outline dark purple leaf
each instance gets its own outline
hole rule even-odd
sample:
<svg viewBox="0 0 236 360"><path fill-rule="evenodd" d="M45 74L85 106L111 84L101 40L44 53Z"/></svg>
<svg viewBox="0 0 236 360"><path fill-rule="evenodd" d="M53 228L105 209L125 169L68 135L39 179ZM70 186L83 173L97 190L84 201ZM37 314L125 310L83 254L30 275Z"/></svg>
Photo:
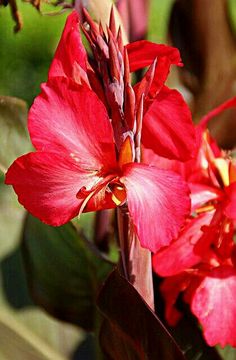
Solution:
<svg viewBox="0 0 236 360"><path fill-rule="evenodd" d="M121 360L141 360L145 359L166 360L182 360L186 359L172 337L158 318L145 302L135 289L125 278L121 276L118 270L114 270L107 279L99 294L97 302L99 308L106 319L101 330L100 338L101 340L101 346L108 359Z"/></svg>

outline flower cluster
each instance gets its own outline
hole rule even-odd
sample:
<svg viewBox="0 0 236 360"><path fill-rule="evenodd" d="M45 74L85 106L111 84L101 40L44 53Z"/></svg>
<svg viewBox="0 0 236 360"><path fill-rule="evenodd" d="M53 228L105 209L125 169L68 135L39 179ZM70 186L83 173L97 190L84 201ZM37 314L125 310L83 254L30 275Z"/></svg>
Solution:
<svg viewBox="0 0 236 360"><path fill-rule="evenodd" d="M155 159L166 168L173 168L184 176L191 190L192 212L178 238L168 247L162 249L153 257L153 266L156 273L165 278L161 285L161 291L166 303L165 316L170 325L175 325L182 314L174 307L178 297L182 292L184 301L189 304L192 312L198 319L202 327L206 341L211 346L219 344L223 347L228 344L236 347L236 336L235 332L236 310L235 296L236 292L236 246L234 242L236 213L236 163L229 153L222 151L211 136L206 128L208 121L213 117L220 114L224 110L236 105L236 98L233 98L220 106L204 117L196 129L198 140L198 154L195 160L191 160L185 164L166 162L162 159Z"/></svg>
<svg viewBox="0 0 236 360"><path fill-rule="evenodd" d="M163 45L159 45L146 41L139 41L123 46L120 28L116 29L113 13L111 11L110 25L105 32L101 25L94 23L88 13L84 11L85 22L81 26L91 48L92 56L87 55L80 36L78 14L74 11L69 16L49 71L48 81L42 85L42 92L35 100L29 112L28 127L32 143L36 150L17 159L8 170L5 183L12 184L20 202L27 210L47 224L58 226L67 222L84 211L93 211L120 206L127 204L130 215L142 246L156 252L161 246L168 245L177 235L189 210L190 203L188 187L181 177L173 172L141 163L141 144L160 155L171 159L188 160L194 152L195 132L188 107L178 91L170 89L164 85L172 64L181 65L181 60L177 49ZM150 66L142 80L134 86L131 85L131 72L141 69ZM152 222L157 217L159 222Z"/></svg>

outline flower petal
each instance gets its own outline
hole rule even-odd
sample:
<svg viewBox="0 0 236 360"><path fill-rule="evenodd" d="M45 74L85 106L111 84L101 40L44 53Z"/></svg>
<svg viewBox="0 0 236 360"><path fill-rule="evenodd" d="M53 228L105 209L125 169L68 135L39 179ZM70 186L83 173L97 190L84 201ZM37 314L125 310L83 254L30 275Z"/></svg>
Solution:
<svg viewBox="0 0 236 360"><path fill-rule="evenodd" d="M129 59L130 71L132 72L150 65L156 58L167 57L171 64L182 66L179 50L173 47L161 44L156 44L152 42L144 40L140 41L136 41L125 46L127 50Z"/></svg>
<svg viewBox="0 0 236 360"><path fill-rule="evenodd" d="M65 78L52 78L49 83L42 86L42 92L35 100L29 114L29 121L28 125L32 142L36 149L40 151L65 152L76 160L81 167L95 170L99 170L103 167L112 168L116 161L113 137L113 131L105 108L94 92L85 87L79 86Z"/></svg>
<svg viewBox="0 0 236 360"><path fill-rule="evenodd" d="M166 87L164 87L151 103L144 117L143 131L142 136L142 141L145 147L154 150L158 155L173 159L179 159L183 161L188 160L195 152L195 129L193 125L190 110L179 92L175 90L171 90Z"/></svg>
<svg viewBox="0 0 236 360"><path fill-rule="evenodd" d="M159 275L164 277L167 276L172 276L180 273L190 268L195 265L202 260L202 256L194 251L195 245L204 233L201 230L202 226L209 225L213 214L211 213L205 213L195 218L190 219L181 232L177 240L173 242L166 248L162 249L153 256L153 267L155 272Z"/></svg>
<svg viewBox="0 0 236 360"><path fill-rule="evenodd" d="M220 114L227 109L234 107L236 107L236 97L234 97L230 99L219 105L219 106L212 110L202 118L198 125L198 128L202 130L200 131L204 131L206 128L209 121L213 118Z"/></svg>
<svg viewBox="0 0 236 360"><path fill-rule="evenodd" d="M6 175L6 184L12 184L18 196L19 202L31 213L42 221L50 225L57 226L64 224L77 215L86 198L82 196L79 200L76 195L81 188L86 187L89 191L98 181L98 177L91 173L82 169L69 157L60 154L40 152L35 152L24 155L16 160L9 169Z"/></svg>
<svg viewBox="0 0 236 360"><path fill-rule="evenodd" d="M234 182L224 189L226 190L225 191L227 196L227 203L224 210L225 215L231 219L236 220L236 182Z"/></svg>
<svg viewBox="0 0 236 360"><path fill-rule="evenodd" d="M62 36L59 43L53 60L49 72L49 78L57 76L64 76L69 77L73 79L74 65L78 65L84 70L86 70L86 66L87 56L81 38L79 30L79 19L77 11L73 11L68 17L66 23Z"/></svg>
<svg viewBox="0 0 236 360"><path fill-rule="evenodd" d="M128 208L142 246L154 252L163 246L167 246L178 234L180 227L183 223L186 215L188 214L190 203L188 187L181 178L177 174L164 170L142 164L128 164L123 167L123 177L119 180L125 184L127 192Z"/></svg>
<svg viewBox="0 0 236 360"><path fill-rule="evenodd" d="M175 305L177 300L180 293L186 290L186 289L189 285L192 276L186 273L181 273L183 274L176 275L172 277L169 277L165 278L160 287L161 293L165 301L165 317L167 321L170 326L176 326L178 322L182 316L181 312L177 309Z"/></svg>
<svg viewBox="0 0 236 360"><path fill-rule="evenodd" d="M228 344L235 347L236 343L235 323L236 319L236 304L235 300L236 288L236 269L230 266L221 266L211 271L205 278L197 289L192 299L191 308L192 311L199 320L203 328L205 338L210 347L219 344L223 347Z"/></svg>
<svg viewBox="0 0 236 360"><path fill-rule="evenodd" d="M219 199L222 197L222 191L218 188L206 185L207 184L194 183L188 182L188 185L190 189L191 193L191 203L192 211L194 211L200 207L205 205L207 202Z"/></svg>

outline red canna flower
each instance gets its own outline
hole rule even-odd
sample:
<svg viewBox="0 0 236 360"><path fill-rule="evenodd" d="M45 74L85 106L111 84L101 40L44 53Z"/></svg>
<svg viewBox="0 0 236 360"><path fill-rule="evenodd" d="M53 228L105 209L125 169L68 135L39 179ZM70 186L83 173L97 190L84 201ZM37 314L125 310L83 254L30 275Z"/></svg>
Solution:
<svg viewBox="0 0 236 360"><path fill-rule="evenodd" d="M105 105L109 105L113 118L125 118L131 128L134 124L135 108L143 96L143 113L142 140L146 148L151 148L159 155L173 159L185 161L195 155L195 131L193 126L190 112L180 93L176 90L170 89L164 85L172 64L182 66L180 55L178 49L169 46L156 44L145 40L137 41L123 47L120 29L117 34L113 16L111 16L110 29L108 33L109 40L107 41L103 30L92 21L87 12L84 12L86 21L82 26L84 32L91 46L95 61L89 61L82 43L79 31L79 20L76 12L72 12L68 19L49 72L49 78L56 76L64 76L69 77L79 84L86 84L94 90ZM132 88L128 80L131 72L141 69L150 65L152 65L141 82Z"/></svg>
<svg viewBox="0 0 236 360"><path fill-rule="evenodd" d="M142 246L154 252L177 236L179 229L189 211L189 189L178 174L140 163L140 142L147 89L151 87L154 77L145 76L146 88L143 83L139 85L136 95L130 83L129 58L131 59L131 68L145 66L149 64L157 54L143 54L142 64L132 58L134 49L123 47L119 31L116 35L114 20L112 14L108 35L94 23L86 12L87 23L82 26L93 51L93 60L88 59L79 34L77 13L73 12L69 17L50 69L48 82L42 85L42 92L35 100L29 113L28 126L32 142L36 150L17 159L8 170L5 183L12 184L20 202L27 210L47 224L56 226L64 224L83 211L93 211L127 204L130 215ZM158 47L157 51L172 59L168 62L176 61L176 50L162 46L160 52ZM153 218L157 216L160 223L153 223ZM148 44L148 47L156 49L155 45ZM188 107L182 102L182 108ZM190 148L189 136L187 140Z"/></svg>
<svg viewBox="0 0 236 360"><path fill-rule="evenodd" d="M174 306L178 296L183 291L185 301L190 304L191 311L197 317L203 328L204 335L208 344L213 346L219 343L222 347L228 344L236 347L236 339L234 325L236 318L236 308L234 299L236 292L236 263L235 259L236 249L233 239L235 232L236 208L235 204L236 194L236 165L230 155L219 149L206 128L207 122L215 115L232 106L236 106L236 98L233 98L222 105L203 118L196 130L198 138L199 147L198 156L184 165L176 164L171 166L170 161L165 167L178 169L185 176L191 190L192 208L192 215L187 221L178 238L169 246L158 252L153 259L154 270L161 276L165 277L161 290L166 302L166 318L171 325L175 325L181 315Z"/></svg>

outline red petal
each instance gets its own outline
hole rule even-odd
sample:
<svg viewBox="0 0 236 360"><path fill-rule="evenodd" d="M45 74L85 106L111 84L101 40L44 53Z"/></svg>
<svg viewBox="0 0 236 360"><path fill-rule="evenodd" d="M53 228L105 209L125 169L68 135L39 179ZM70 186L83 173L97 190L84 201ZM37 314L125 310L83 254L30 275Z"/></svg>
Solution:
<svg viewBox="0 0 236 360"><path fill-rule="evenodd" d="M169 158L180 159L184 161L189 159L195 151L195 129L192 122L191 114L187 105L179 92L175 90L171 90L166 87L161 89L161 91L155 98L144 117L143 132L142 140L145 147L150 148L155 151L159 155Z"/></svg>
<svg viewBox="0 0 236 360"><path fill-rule="evenodd" d="M236 106L236 97L233 97L220 105L211 111L203 117L198 125L198 128L201 128L203 132L205 130L207 125L210 120L221 113L225 110Z"/></svg>
<svg viewBox="0 0 236 360"><path fill-rule="evenodd" d="M95 170L99 170L103 167L112 168L116 162L113 138L113 131L105 108L94 92L85 87L80 86L73 83L68 79L64 78L52 78L48 84L42 86L42 92L35 100L29 114L29 123L28 125L33 145L40 151L65 152L76 160L81 167Z"/></svg>
<svg viewBox="0 0 236 360"><path fill-rule="evenodd" d="M213 213L206 213L199 216L188 221L184 228L181 232L178 239L170 244L167 248L161 250L153 256L153 267L155 271L161 276L172 276L182 272L190 268L195 265L202 260L202 256L194 252L195 245L203 234L201 227L210 223Z"/></svg>
<svg viewBox="0 0 236 360"><path fill-rule="evenodd" d="M203 184L196 183L192 183L188 182L189 187L191 192L191 203L192 211L194 211L208 202L213 200L220 199L222 196L222 192L220 189L216 188Z"/></svg>
<svg viewBox="0 0 236 360"><path fill-rule="evenodd" d="M227 203L224 210L225 215L231 219L236 220L236 182L234 182L224 189L227 195Z"/></svg>
<svg viewBox="0 0 236 360"><path fill-rule="evenodd" d="M165 315L166 319L170 326L175 326L178 322L181 317L181 313L179 312L175 306L175 304L180 293L184 291L188 286L191 279L191 275L184 273L178 275L164 279L160 287L162 296L164 297L165 303Z"/></svg>
<svg viewBox="0 0 236 360"><path fill-rule="evenodd" d="M73 68L76 63L80 65L82 69L86 70L86 64L87 56L81 38L79 30L79 22L78 13L74 10L68 17L66 23L62 36L59 43L53 60L49 72L49 78L57 76L64 76L73 77Z"/></svg>
<svg viewBox="0 0 236 360"><path fill-rule="evenodd" d="M172 47L161 44L152 43L152 42L144 40L140 40L142 41L138 41L128 44L126 47L128 53L129 59L130 71L132 72L150 65L156 58L165 57L169 59L170 63L181 66L182 65L180 56L179 51L177 48Z"/></svg>
<svg viewBox="0 0 236 360"><path fill-rule="evenodd" d="M188 195L189 191L186 185L179 176L171 172L142 164L130 164L123 166L124 174L120 181L124 183L127 191L128 208L142 246L155 252L160 248L169 244L178 234L180 227L183 223L186 215L188 214L190 202Z"/></svg>
<svg viewBox="0 0 236 360"><path fill-rule="evenodd" d="M67 222L78 214L86 197L78 199L76 195L81 188L85 187L89 190L98 181L98 177L92 173L81 169L76 162L69 157L62 154L47 153L41 152L37 152L24 155L16 160L9 169L6 176L6 184L12 184L18 196L19 202L31 213L42 221L50 225L57 226L61 225Z"/></svg>
<svg viewBox="0 0 236 360"><path fill-rule="evenodd" d="M236 314L236 304L235 300L236 288L236 269L230 266L222 266L217 268L216 268L207 276L205 278L197 289L192 299L191 310L199 320L203 328L205 338L208 344L212 346L219 344L223 347L228 344L235 347L236 345L236 334L235 330Z"/></svg>

